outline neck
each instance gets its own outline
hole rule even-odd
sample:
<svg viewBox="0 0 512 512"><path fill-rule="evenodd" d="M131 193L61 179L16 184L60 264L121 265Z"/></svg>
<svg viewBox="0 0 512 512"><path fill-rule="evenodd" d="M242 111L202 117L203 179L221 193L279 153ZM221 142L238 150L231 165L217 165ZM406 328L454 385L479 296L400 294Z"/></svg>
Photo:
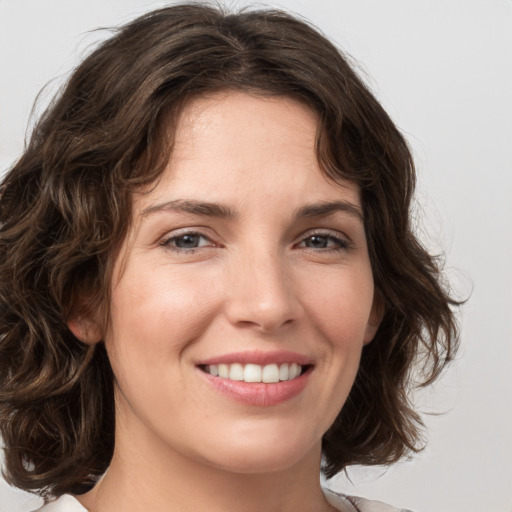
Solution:
<svg viewBox="0 0 512 512"><path fill-rule="evenodd" d="M319 481L320 446L316 446L301 460L289 467L275 471L256 473L238 473L215 467L168 450L158 450L148 455L148 450L141 450L141 443L118 443L109 470L101 481L86 495L78 496L78 500L91 512L104 512L112 510L122 510L126 512L195 512L202 509L211 512L259 512L266 509L275 512L288 512L301 510L328 511L333 509L325 502Z"/></svg>

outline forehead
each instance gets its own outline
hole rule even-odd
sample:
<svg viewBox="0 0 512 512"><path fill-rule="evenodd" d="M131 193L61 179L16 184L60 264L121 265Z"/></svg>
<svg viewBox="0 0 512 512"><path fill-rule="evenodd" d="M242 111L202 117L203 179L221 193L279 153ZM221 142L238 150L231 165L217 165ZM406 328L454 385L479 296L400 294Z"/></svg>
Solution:
<svg viewBox="0 0 512 512"><path fill-rule="evenodd" d="M142 195L139 207L144 209L152 202L165 199L170 195L182 198L193 197L218 202L228 199L258 198L264 204L277 196L283 201L302 195L310 196L314 201L329 200L341 193L350 195L351 202L359 203L359 188L349 181L336 183L322 172L317 159L316 146L318 127L318 116L314 111L298 101L284 97L269 97L231 91L223 91L194 99L185 105L175 125L174 142L169 161L159 182L150 194Z"/></svg>
<svg viewBox="0 0 512 512"><path fill-rule="evenodd" d="M234 143L243 142L246 134L263 127L268 136L266 142L271 142L273 136L276 143L281 144L286 143L289 135L293 133L293 139L297 142L307 141L314 144L318 119L316 112L298 101L284 96L267 96L238 91L227 90L197 97L185 105L179 117L176 135L176 150L185 149L196 142L203 144L206 139L216 134L230 138ZM275 135L279 135L280 139L275 139Z"/></svg>

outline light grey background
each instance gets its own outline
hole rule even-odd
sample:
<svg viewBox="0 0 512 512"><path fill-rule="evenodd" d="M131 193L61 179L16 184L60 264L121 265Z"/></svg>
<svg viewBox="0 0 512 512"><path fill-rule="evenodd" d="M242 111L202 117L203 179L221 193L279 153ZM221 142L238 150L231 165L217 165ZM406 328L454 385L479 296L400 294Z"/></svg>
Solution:
<svg viewBox="0 0 512 512"><path fill-rule="evenodd" d="M512 512L512 73L512 0L282 0L265 4L284 7L308 18L360 62L371 86L413 146L419 173L417 209L423 239L435 252L446 252L447 269L460 298L473 291L462 317L462 348L458 360L434 390L417 394L418 407L430 414L425 418L429 428L428 448L412 461L387 470L381 468L350 470L352 482L341 476L329 482L334 488L423 512ZM164 3L150 0L0 0L0 171L7 169L21 152L32 103L40 88L56 77L64 77L90 46L107 34L88 30L117 24ZM0 512L25 512L39 503L33 497L8 488L4 481L0 481ZM43 106L60 80L52 82L40 99ZM247 5L243 0L230 5Z"/></svg>

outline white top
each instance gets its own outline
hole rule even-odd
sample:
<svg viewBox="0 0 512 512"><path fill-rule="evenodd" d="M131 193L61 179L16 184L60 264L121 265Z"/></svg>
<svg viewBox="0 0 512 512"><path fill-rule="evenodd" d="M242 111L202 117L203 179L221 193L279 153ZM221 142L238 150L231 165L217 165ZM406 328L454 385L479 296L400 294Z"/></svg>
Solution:
<svg viewBox="0 0 512 512"><path fill-rule="evenodd" d="M361 498L347 496L325 489L323 489L327 502L341 512L411 512L404 509L397 509L389 505L376 501L372 501ZM70 495L64 495L56 500L44 505L35 512L89 512L75 498Z"/></svg>

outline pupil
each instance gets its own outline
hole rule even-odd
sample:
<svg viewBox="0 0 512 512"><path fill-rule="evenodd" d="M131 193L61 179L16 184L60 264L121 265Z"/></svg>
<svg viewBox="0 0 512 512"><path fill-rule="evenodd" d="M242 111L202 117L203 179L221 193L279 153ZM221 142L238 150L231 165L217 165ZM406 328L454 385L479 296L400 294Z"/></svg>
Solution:
<svg viewBox="0 0 512 512"><path fill-rule="evenodd" d="M193 248L197 247L198 243L198 236L196 235L184 235L176 239L176 246L182 248Z"/></svg>
<svg viewBox="0 0 512 512"><path fill-rule="evenodd" d="M327 238L324 236L314 235L316 236L311 236L309 239L309 243L307 243L308 248L309 247L316 248L325 248L327 245Z"/></svg>

